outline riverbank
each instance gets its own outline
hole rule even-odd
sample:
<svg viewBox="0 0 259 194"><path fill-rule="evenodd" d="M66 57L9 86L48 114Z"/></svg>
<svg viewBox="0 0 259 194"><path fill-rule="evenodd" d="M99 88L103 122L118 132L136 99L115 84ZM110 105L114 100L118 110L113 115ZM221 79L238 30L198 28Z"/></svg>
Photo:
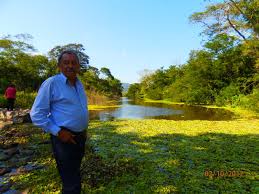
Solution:
<svg viewBox="0 0 259 194"><path fill-rule="evenodd" d="M259 119L246 119L244 120L220 121L198 121L146 120L127 120L103 122L91 120L88 131L90 138L87 147L87 151L83 165L83 190L87 193L182 193L188 192L199 193L216 193L220 192L239 193L256 193L258 189L256 185L259 177L258 171L259 161L257 156L259 144L258 140L259 134ZM10 139L14 142L19 142L24 148L28 147L35 153L30 161L45 167L41 169L12 176L13 188L18 190L29 189L31 193L60 193L60 183L49 143L43 144L39 142L46 142L49 136L30 124L15 125L19 132L25 131L31 135L20 138Z"/></svg>
<svg viewBox="0 0 259 194"><path fill-rule="evenodd" d="M241 107L235 107L227 106L221 107L214 105L190 105L192 106L196 106L210 108L215 109L213 108L222 109L228 110L234 113L236 119L246 119L255 118L259 119L259 113L253 112L255 111L245 109ZM184 103L174 102L167 100L158 100L144 99L144 102L153 103L158 103L172 105L184 105L189 106Z"/></svg>
<svg viewBox="0 0 259 194"><path fill-rule="evenodd" d="M103 110L111 108L118 108L121 106L119 105L88 105L88 110L91 111L99 110Z"/></svg>

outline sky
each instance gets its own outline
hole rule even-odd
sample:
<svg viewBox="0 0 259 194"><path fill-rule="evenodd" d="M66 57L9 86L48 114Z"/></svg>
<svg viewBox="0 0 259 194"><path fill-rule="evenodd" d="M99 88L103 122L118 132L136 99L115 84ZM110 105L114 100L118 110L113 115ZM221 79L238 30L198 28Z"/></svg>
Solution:
<svg viewBox="0 0 259 194"><path fill-rule="evenodd" d="M30 43L36 48L39 53L46 55L48 51L58 45L63 45L71 43L80 43L84 45L85 51L90 58L90 65L94 66L98 68L105 67L109 68L112 74L123 83L134 83L139 82L144 70L155 70L162 67L167 68L171 65L180 65L185 63L188 59L190 51L202 48L202 37L199 35L203 28L199 25L190 23L188 18L192 13L203 10L207 3L202 0L141 0L76 0L72 1L64 0L0 0L0 36L21 34L26 33L32 35L33 39Z"/></svg>

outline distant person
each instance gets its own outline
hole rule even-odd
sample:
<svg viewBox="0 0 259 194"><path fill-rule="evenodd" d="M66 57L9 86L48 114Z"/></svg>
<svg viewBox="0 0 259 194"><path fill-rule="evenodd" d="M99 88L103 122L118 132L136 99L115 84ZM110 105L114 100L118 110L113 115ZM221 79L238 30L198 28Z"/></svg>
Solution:
<svg viewBox="0 0 259 194"><path fill-rule="evenodd" d="M51 139L53 151L57 166L62 182L62 194L80 194L81 190L81 181L80 170L81 162L85 152L86 132L88 125L88 116L87 99L83 85L77 77L80 70L79 58L76 52L67 50L61 53L58 59L58 67L61 73L49 78L43 82L39 90L31 110L30 114L33 124L42 128L47 132L51 134Z"/></svg>
<svg viewBox="0 0 259 194"><path fill-rule="evenodd" d="M16 89L14 84L10 84L7 88L5 92L5 97L7 100L7 110L9 111L13 111L15 101L16 97Z"/></svg>

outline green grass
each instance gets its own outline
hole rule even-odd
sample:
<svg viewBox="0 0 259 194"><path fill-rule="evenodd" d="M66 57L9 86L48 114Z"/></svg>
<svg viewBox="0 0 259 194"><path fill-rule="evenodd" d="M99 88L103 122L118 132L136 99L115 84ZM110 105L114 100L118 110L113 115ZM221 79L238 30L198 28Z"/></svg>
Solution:
<svg viewBox="0 0 259 194"><path fill-rule="evenodd" d="M88 105L88 109L91 110L102 110L112 108L118 108L121 106L119 105Z"/></svg>
<svg viewBox="0 0 259 194"><path fill-rule="evenodd" d="M259 179L259 160L258 156L259 148L259 119L242 119L244 120L222 121L180 121L158 120L128 120L104 122L91 122L88 131L91 136L87 146L87 151L83 164L83 189L85 193L199 193L259 193L258 183ZM50 145L39 145L36 150L35 161L42 163L48 166L46 169L15 177L14 180L19 182L18 188L30 188L31 193L52 193L60 191L60 183L51 152ZM42 139L48 138L48 135L44 135L39 133L25 137L27 145L35 145ZM27 125L23 125L19 127L33 131L39 131L35 128ZM209 171L215 172L214 177Z"/></svg>
<svg viewBox="0 0 259 194"><path fill-rule="evenodd" d="M258 188L256 185L259 177L258 170L259 161L257 155L259 146L258 137L259 120L234 121L181 121L143 120L141 121L117 121L101 123L100 122L92 123L90 130L93 147L97 148L97 152L101 157L105 161L123 160L139 167L139 172L135 175L126 173L119 177L117 177L105 186L104 192L109 193L168 193L172 192L211 193L225 192L234 193L243 193L250 192L255 193ZM240 177L234 176L208 177L203 175L207 171L242 172L244 175Z"/></svg>
<svg viewBox="0 0 259 194"><path fill-rule="evenodd" d="M147 102L152 103L156 103L171 104L177 104L182 105L186 103L181 102L173 102L169 100L154 100L145 98L144 101Z"/></svg>

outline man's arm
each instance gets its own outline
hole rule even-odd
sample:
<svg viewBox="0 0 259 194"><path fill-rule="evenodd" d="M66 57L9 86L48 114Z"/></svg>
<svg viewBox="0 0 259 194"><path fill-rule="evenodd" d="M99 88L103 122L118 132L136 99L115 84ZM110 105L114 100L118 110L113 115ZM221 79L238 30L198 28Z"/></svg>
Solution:
<svg viewBox="0 0 259 194"><path fill-rule="evenodd" d="M31 119L33 123L34 124L39 127L43 128L44 130L45 131L57 136L59 131L60 131L60 127L57 126L54 122L49 119L50 109L51 97L52 85L52 81L51 79L47 79L41 86L38 92L38 94L35 100L31 110L30 113Z"/></svg>

